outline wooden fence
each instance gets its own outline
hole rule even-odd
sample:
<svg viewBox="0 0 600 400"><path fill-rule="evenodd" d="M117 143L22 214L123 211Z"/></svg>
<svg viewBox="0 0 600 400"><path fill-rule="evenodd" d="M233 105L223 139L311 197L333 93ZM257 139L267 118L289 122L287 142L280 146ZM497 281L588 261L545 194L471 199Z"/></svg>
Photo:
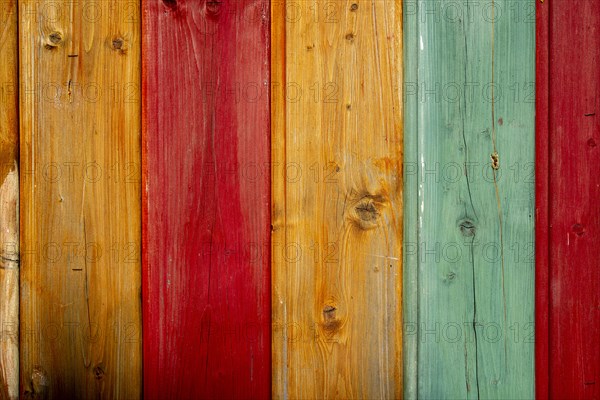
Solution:
<svg viewBox="0 0 600 400"><path fill-rule="evenodd" d="M0 0L0 259L0 399L34 398L205 399L438 398L600 399L600 277L593 246L600 239L599 118L600 5L594 0L486 0L482 2L443 0Z"/></svg>

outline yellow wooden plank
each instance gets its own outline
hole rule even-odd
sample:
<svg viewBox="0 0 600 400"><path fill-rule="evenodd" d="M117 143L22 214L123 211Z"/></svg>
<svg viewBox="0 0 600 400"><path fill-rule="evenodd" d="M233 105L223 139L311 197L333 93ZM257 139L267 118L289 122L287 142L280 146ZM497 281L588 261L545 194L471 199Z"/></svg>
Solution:
<svg viewBox="0 0 600 400"><path fill-rule="evenodd" d="M18 151L18 102L17 95L18 89L17 30L17 13L16 0L3 0L0 4L0 19L2 26L0 33L0 73L0 140L0 322L2 329L0 340L0 399L18 399L19 344L18 340L19 282L18 212L19 176L17 159Z"/></svg>
<svg viewBox="0 0 600 400"><path fill-rule="evenodd" d="M402 394L401 295L402 179L402 105L401 101L402 71L402 5L400 0L378 0L334 1L274 2L272 10L272 52L273 106L272 137L273 165L273 398L400 398Z"/></svg>
<svg viewBox="0 0 600 400"><path fill-rule="evenodd" d="M140 4L134 1L19 0L21 163L21 239L22 259L21 292L21 396L26 397L69 398L139 398L141 394L141 374L140 159Z"/></svg>

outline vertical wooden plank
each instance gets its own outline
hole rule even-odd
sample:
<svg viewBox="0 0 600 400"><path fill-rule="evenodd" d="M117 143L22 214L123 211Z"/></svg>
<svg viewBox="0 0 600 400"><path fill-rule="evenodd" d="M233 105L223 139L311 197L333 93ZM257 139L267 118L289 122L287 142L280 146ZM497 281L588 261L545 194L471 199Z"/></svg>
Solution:
<svg viewBox="0 0 600 400"><path fill-rule="evenodd" d="M403 83L404 129L403 146L403 208L409 212L403 212L403 305L402 309L403 319L403 374L404 378L403 389L404 398L411 399L417 398L418 351L419 339L417 334L419 325L418 316L418 233L416 229L418 222L417 208L419 199L418 162L418 138L416 133L418 128L418 102L410 99L417 94L418 70L418 20L413 16L417 11L417 1L403 0L403 52L404 56L403 65Z"/></svg>
<svg viewBox="0 0 600 400"><path fill-rule="evenodd" d="M539 102L548 106L539 110L541 122L538 128L538 148L542 162L546 156L547 168L540 170L540 189L547 191L547 197L538 197L539 217L538 223L548 222L548 231L538 230L538 239L541 243L538 254L538 303L549 319L538 319L541 342L538 348L538 398L558 398L591 399L600 397L600 342L597 337L600 330L600 272L598 268L597 245L600 240L600 209L597 202L600 197L600 168L597 160L600 141L600 77L597 66L600 62L600 5L597 1L583 0L574 8L564 2L554 1L540 5L538 9L544 24L538 32L540 53L548 58L540 58L540 68L547 67L547 81L541 80L538 88ZM548 382L548 389L542 386Z"/></svg>
<svg viewBox="0 0 600 400"><path fill-rule="evenodd" d="M5 0L0 3L0 60L0 127L0 295L0 324L2 331L0 339L0 399L18 399L19 346L18 339L19 325L19 250L18 199L19 189L18 152L18 104L17 13L16 0Z"/></svg>
<svg viewBox="0 0 600 400"><path fill-rule="evenodd" d="M267 398L271 390L270 349L270 277L269 80L269 3L265 0L228 0L217 2L201 0L144 0L143 5L143 97L145 162L144 227L144 396L151 399L178 398Z"/></svg>
<svg viewBox="0 0 600 400"><path fill-rule="evenodd" d="M21 237L22 260L21 281L21 389L22 398L139 398L141 394L141 233L140 190L141 176L140 131L140 44L139 1L53 1L19 0L20 75Z"/></svg>
<svg viewBox="0 0 600 400"><path fill-rule="evenodd" d="M406 204L405 213L418 221L411 236L418 238L410 247L415 256L406 267L412 281L417 273L417 294L406 301L417 321L405 321L418 326L411 333L417 336L417 372L409 371L407 386L417 390L407 394L414 398L532 398L534 394L534 364L533 345L534 323L533 217L534 205L534 3L498 0L476 5L447 1L414 3L407 18L416 29L409 37L407 53L419 57L412 64L414 81L404 85L413 88L406 101L417 106L416 122L406 125L406 138L417 136L416 144L410 141L411 151L415 151L417 184L410 189L417 200Z"/></svg>
<svg viewBox="0 0 600 400"><path fill-rule="evenodd" d="M287 135L286 130L286 112L287 106L286 89L286 1L271 1L270 19L271 25L271 103L271 231L271 242L272 292L271 296L272 322L272 392L271 397L275 399L288 399L287 351L281 347L287 340L284 315L286 311L285 306L281 301L282 291L285 287L286 273L279 270L279 264L282 260L276 253L281 248L279 243L285 243L286 231L286 201L286 156L285 147Z"/></svg>
<svg viewBox="0 0 600 400"><path fill-rule="evenodd" d="M536 320L535 343L536 399L549 399L550 380L549 327L549 300L550 296L549 277L549 172L549 84L549 11L548 3L538 2L536 6L536 147L535 151L536 191L535 250L536 271L535 282L535 316Z"/></svg>
<svg viewBox="0 0 600 400"><path fill-rule="evenodd" d="M274 91L273 158L275 165L273 192L273 352L273 398L402 398L401 307L402 170L402 109L401 96L402 68L402 3L396 0L319 1L282 1L273 12L273 76L282 91Z"/></svg>

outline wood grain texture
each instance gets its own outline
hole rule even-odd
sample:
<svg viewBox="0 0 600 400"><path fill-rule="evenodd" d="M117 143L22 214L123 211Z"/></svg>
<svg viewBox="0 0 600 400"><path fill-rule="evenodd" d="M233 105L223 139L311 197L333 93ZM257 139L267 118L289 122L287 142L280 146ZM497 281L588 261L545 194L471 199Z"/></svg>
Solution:
<svg viewBox="0 0 600 400"><path fill-rule="evenodd" d="M0 267L0 324L2 331L0 338L0 399L17 399L19 380L19 343L18 339L19 327L19 233L18 214L19 182L18 159L18 108L17 9L16 0L5 0L0 3L0 70Z"/></svg>
<svg viewBox="0 0 600 400"><path fill-rule="evenodd" d="M418 209L419 196L417 167L419 160L417 132L418 128L419 112L417 99L407 100L416 93L415 85L418 75L419 47L414 45L419 19L410 13L416 13L417 2L410 3L406 0L403 3L403 56L403 103L404 109L403 130L407 133L403 137L403 273L403 302L402 306L403 322L403 394L405 399L417 399L418 348L419 338L417 334L418 330L418 263L418 253L417 249L418 237L418 212L414 211Z"/></svg>
<svg viewBox="0 0 600 400"><path fill-rule="evenodd" d="M597 71L600 60L600 5L597 1L583 0L574 8L566 2L556 1L538 5L538 122L537 131L538 175L537 222L540 228L537 232L537 303L538 307L537 366L537 399L600 399L600 271L598 267L597 245L600 240L600 168L597 160L600 141L600 76Z"/></svg>
<svg viewBox="0 0 600 400"><path fill-rule="evenodd" d="M272 125L273 183L273 231L272 242L273 264L273 398L402 398L401 262L402 214L402 10L400 0L359 0L353 1L296 1L274 2L272 10L273 121Z"/></svg>
<svg viewBox="0 0 600 400"><path fill-rule="evenodd" d="M269 70L269 3L264 0L226 0L219 2L196 0L163 1L144 0L143 64L145 189L144 198L144 396L150 399L185 398L268 398L271 388L270 287Z"/></svg>
<svg viewBox="0 0 600 400"><path fill-rule="evenodd" d="M139 2L54 1L20 0L19 5L20 68L21 245L22 255L21 286L21 346L20 393L22 398L140 398L142 389L141 326L141 191L140 27Z"/></svg>
<svg viewBox="0 0 600 400"><path fill-rule="evenodd" d="M549 189L549 100L548 92L549 88L549 48L548 44L549 24L549 7L540 1L536 6L536 152L535 156L536 170L536 184L535 257L536 265L535 288L535 313L536 323L535 340L535 365L536 399L549 399L550 380L549 369L549 297L550 293L549 280L549 216L548 211Z"/></svg>
<svg viewBox="0 0 600 400"><path fill-rule="evenodd" d="M406 220L406 224L405 258L406 284L417 287L405 293L405 334L407 346L418 346L406 355L406 398L532 398L534 394L534 266L533 262L534 218L534 3L497 0L480 5L452 2L405 2L407 73L404 96L411 114L405 126L406 148Z"/></svg>

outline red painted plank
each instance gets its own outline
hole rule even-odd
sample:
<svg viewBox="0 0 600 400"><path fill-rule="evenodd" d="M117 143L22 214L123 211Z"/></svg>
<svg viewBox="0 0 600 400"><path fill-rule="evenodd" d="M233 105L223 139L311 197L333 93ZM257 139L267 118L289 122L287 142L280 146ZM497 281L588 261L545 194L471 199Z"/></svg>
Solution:
<svg viewBox="0 0 600 400"><path fill-rule="evenodd" d="M597 70L600 63L600 1L584 0L576 2L550 0L538 6L538 120L537 265L537 398L600 399L600 269L598 265L597 247L600 242L600 152L600 75Z"/></svg>
<svg viewBox="0 0 600 400"><path fill-rule="evenodd" d="M269 6L267 0L143 0L143 123L145 191L143 200L144 280L144 396L149 399L184 398L267 398L271 390L270 282L269 75Z"/></svg>

